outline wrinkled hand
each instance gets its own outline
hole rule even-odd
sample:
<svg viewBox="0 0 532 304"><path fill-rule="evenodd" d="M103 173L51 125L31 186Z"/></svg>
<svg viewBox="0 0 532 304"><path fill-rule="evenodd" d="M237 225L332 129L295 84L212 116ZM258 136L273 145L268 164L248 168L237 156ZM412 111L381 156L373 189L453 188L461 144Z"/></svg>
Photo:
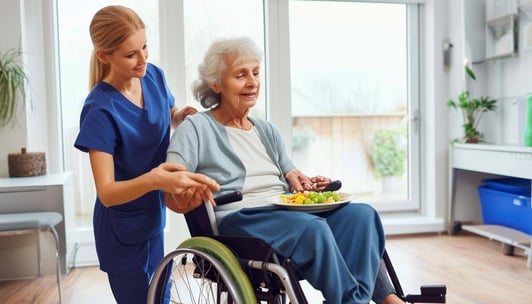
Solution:
<svg viewBox="0 0 532 304"><path fill-rule="evenodd" d="M330 183L331 183L331 179L323 176L315 176L310 179L313 185L314 191L323 191L324 188Z"/></svg>
<svg viewBox="0 0 532 304"><path fill-rule="evenodd" d="M188 172L184 166L176 163L163 163L152 170L161 185L159 188L166 192L165 197L165 203L170 209L180 213L185 213L197 207L204 201L208 201L215 205L214 199L212 193L220 191L220 187L216 181L203 174Z"/></svg>
<svg viewBox="0 0 532 304"><path fill-rule="evenodd" d="M289 191L292 192L309 191L313 190L312 188L313 184L310 178L303 174L300 170L296 169L293 169L286 174L285 177L289 185Z"/></svg>
<svg viewBox="0 0 532 304"><path fill-rule="evenodd" d="M184 214L196 208L201 205L205 201L209 201L215 206L214 200L212 199L212 192L204 193L199 189L195 188L191 188L178 194L170 193L165 193L165 203L168 208L175 212ZM203 197L209 197L210 195L211 199L206 199Z"/></svg>
<svg viewBox="0 0 532 304"><path fill-rule="evenodd" d="M288 172L285 177L289 184L289 192L312 191L322 191L331 181L331 179L323 176L317 176L310 178L305 175L300 171L297 168Z"/></svg>

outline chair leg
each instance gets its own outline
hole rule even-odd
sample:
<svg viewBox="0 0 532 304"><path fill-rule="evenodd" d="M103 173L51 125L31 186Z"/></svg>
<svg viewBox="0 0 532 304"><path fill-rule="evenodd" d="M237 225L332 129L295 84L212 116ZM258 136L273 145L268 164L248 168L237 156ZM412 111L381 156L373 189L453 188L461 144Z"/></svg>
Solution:
<svg viewBox="0 0 532 304"><path fill-rule="evenodd" d="M42 266L41 247L40 232L38 229L35 234L37 239L37 256L38 276L40 279L43 275Z"/></svg>
<svg viewBox="0 0 532 304"><path fill-rule="evenodd" d="M56 246L56 275L58 290L59 302L60 304L62 303L62 299L61 278L60 260L59 247L59 239L58 234L55 228L54 227L50 227L49 231L51 232L54 237Z"/></svg>

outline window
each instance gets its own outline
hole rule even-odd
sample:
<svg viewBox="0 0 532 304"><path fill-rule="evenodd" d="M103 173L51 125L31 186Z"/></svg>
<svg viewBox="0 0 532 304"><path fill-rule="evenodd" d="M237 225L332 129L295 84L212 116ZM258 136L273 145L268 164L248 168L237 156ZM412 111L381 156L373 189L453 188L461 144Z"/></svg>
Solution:
<svg viewBox="0 0 532 304"><path fill-rule="evenodd" d="M252 114L270 120L278 127L292 149L294 162L306 173L324 175L343 180L344 191L357 193L359 199L372 201L381 210L417 209L419 204L419 132L416 119L419 106L419 5L411 4L346 1L206 0L158 1L129 0L115 1L81 1L57 0L57 27L60 56L60 82L65 168L74 172L77 224L91 238L92 216L95 194L92 176L87 154L74 150L73 145L78 129L80 111L88 91L89 58L92 50L88 29L91 18L98 9L109 4L122 4L137 10L146 24L151 61L164 69L178 106L190 105L201 108L191 95L191 84L197 77L197 67L212 39L239 36L251 36L264 50L262 93ZM374 170L376 166L371 159L371 147L377 134L391 135L393 145L404 153L393 159L399 160L398 178L389 182L392 190L385 190L385 183ZM184 223L169 223L170 230L182 229ZM390 153L389 148L382 148L373 154ZM171 239L170 245L180 240Z"/></svg>
<svg viewBox="0 0 532 304"><path fill-rule="evenodd" d="M417 5L339 1L295 1L290 1L289 11L292 130L292 152L295 163L304 172L329 176L343 180L343 191L355 194L356 199L374 203L382 210L412 208L418 207L418 192L419 160L417 143L419 135L411 117L415 117L419 106L417 97L418 85L416 74L418 63L417 48Z"/></svg>

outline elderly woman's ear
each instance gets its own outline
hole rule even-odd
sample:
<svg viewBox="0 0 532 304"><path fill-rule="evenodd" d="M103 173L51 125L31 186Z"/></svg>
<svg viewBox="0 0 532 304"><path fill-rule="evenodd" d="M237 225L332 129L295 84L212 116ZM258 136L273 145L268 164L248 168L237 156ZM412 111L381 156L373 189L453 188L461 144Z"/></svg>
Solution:
<svg viewBox="0 0 532 304"><path fill-rule="evenodd" d="M217 84L212 84L209 86L212 91L217 94L220 94L221 90Z"/></svg>

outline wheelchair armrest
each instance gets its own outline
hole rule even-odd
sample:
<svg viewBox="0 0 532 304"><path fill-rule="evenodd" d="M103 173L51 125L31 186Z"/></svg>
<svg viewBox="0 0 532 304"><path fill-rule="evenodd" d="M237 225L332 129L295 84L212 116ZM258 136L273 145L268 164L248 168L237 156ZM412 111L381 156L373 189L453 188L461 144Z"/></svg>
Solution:
<svg viewBox="0 0 532 304"><path fill-rule="evenodd" d="M214 211L212 205L208 202L204 202L203 204L185 214L185 217L191 236L214 236L218 234ZM237 191L219 196L215 199L216 205L221 205L236 201L242 200L242 193L238 191Z"/></svg>

